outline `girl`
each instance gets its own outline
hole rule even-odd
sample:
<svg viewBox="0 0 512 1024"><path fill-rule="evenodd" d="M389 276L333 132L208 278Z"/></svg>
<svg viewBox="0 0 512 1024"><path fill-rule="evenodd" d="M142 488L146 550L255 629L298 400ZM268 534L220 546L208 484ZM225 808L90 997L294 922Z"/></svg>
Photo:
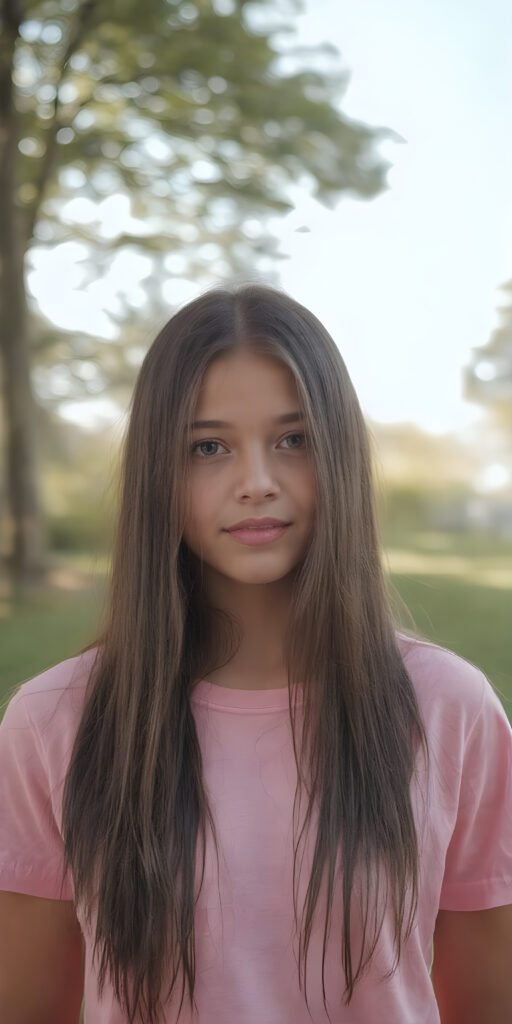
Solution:
<svg viewBox="0 0 512 1024"><path fill-rule="evenodd" d="M109 593L96 641L72 657L25 682L10 701L0 729L1 829L0 1019L8 1024L76 1024L84 994L85 1024L175 1024L374 1024L510 1024L512 1017L512 732L500 701L483 671L446 649L395 628L378 535L369 436L338 346L311 312L278 290L254 285L231 290L212 290L175 313L145 356L136 385L124 449L118 521Z"/></svg>

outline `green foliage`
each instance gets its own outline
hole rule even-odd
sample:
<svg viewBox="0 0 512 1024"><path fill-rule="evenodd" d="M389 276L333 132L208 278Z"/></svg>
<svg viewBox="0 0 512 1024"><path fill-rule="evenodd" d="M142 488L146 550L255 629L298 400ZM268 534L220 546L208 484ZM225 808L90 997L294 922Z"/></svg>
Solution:
<svg viewBox="0 0 512 1024"><path fill-rule="evenodd" d="M396 484L392 487L386 487L385 496L380 497L380 506L382 521L392 527L394 535L420 529L428 524L428 511L432 493L428 490L423 491L413 484L409 485L405 484L400 485Z"/></svg>
<svg viewBox="0 0 512 1024"><path fill-rule="evenodd" d="M489 408L496 423L510 435L512 421L512 279L501 286L501 291L505 293L506 305L499 307L500 323L492 332L489 339L485 345L473 349L473 362L465 371L465 397L472 401L480 402ZM510 456L510 445L507 452Z"/></svg>
<svg viewBox="0 0 512 1024"><path fill-rule="evenodd" d="M32 0L24 9L14 53L15 136L20 140L16 157L14 198L25 248L53 246L69 239L85 243L82 288L101 279L120 249L150 255L152 266L141 286L148 299L143 307L120 294L117 311L107 313L124 341L92 343L85 322L82 331L66 334L44 321L31 298L34 363L49 372L34 378L39 398L57 405L67 397L96 395L118 383L125 387L134 377L126 336L146 333L148 316L166 319L170 312L160 293L161 282L184 277L204 286L230 278L248 278L262 270L267 276L282 256L267 226L267 217L293 209L293 189L300 183L329 206L345 192L369 199L385 188L388 165L375 148L383 137L403 141L389 128L372 128L344 117L339 102L348 78L334 46L293 47L293 14L300 4L207 0L146 0L142 6L126 0ZM98 231L98 221L87 219L95 204L118 193L128 197L137 224L106 238ZM93 360L98 370L94 380L69 365L82 359ZM52 388L54 364L58 363L58 388ZM68 201L80 199L81 208L66 207ZM179 255L178 264L169 264L168 256Z"/></svg>
<svg viewBox="0 0 512 1024"><path fill-rule="evenodd" d="M108 466L101 461L100 438L89 444L85 443L83 449L77 448L72 460L68 457L48 459L42 466L41 479L43 502L49 549L59 551L110 551L113 537L115 510L115 474L108 480Z"/></svg>
<svg viewBox="0 0 512 1024"><path fill-rule="evenodd" d="M314 69L307 58L318 58L318 46L295 56L295 70L282 71L283 49L275 44L271 13L267 14L269 29L253 31L246 4L238 4L231 15L219 15L211 3L170 3L148 0L142 6L123 0L88 3L88 17L80 18L81 9L48 0L31 6L30 19L22 23L16 53L15 78L21 134L36 141L36 149L20 155L18 172L23 202L30 211L30 184L37 191L42 164L55 127L57 132L50 177L46 181L47 198L74 197L76 185L67 191L59 177L62 169L75 165L85 172L84 193L95 197L105 191L95 179L99 170L137 196L138 210L182 220L178 197L194 190L194 199L205 214L213 197L230 195L253 210L288 209L291 205L285 190L305 171L318 197L328 202L348 188L368 197L382 190L387 164L372 149L381 137L399 137L388 129L375 130L344 117L335 102L346 83L346 72ZM210 181L202 181L190 164L201 155L213 168ZM161 202L147 187L163 177L171 189ZM152 157L145 143L154 132L168 152ZM51 216L56 207L47 202L44 214L57 230L59 220ZM254 0L251 10L266 6Z"/></svg>

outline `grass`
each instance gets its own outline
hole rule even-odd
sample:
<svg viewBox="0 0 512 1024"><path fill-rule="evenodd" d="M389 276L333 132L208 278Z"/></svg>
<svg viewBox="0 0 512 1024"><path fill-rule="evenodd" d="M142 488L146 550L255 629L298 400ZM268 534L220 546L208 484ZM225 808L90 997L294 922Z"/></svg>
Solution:
<svg viewBox="0 0 512 1024"><path fill-rule="evenodd" d="M392 584L411 612L418 629L425 637L451 649L482 669L498 692L509 718L512 723L512 646L509 641L512 623L512 543L479 535L456 537L431 532L412 535L406 545L397 538L388 538L386 553ZM402 624L407 626L407 617L402 615Z"/></svg>
<svg viewBox="0 0 512 1024"><path fill-rule="evenodd" d="M512 542L479 534L452 534L430 531L405 535L388 531L384 538L385 556L393 586L409 609L419 631L428 638L449 648L480 667L487 675L500 695L506 711L512 722L512 647L510 643L512 611ZM107 560L78 553L61 556L50 591L36 594L13 609L0 608L0 703L2 710L6 700L22 682L75 653L93 639L99 609L105 590L104 583ZM404 627L409 622L397 605L397 613Z"/></svg>
<svg viewBox="0 0 512 1024"><path fill-rule="evenodd" d="M76 590L58 589L32 594L30 598L14 608L11 612L0 617L0 648L2 652L0 667L0 704L4 703L7 694L18 685L49 667L73 655L90 641L94 629L99 601L103 590L101 581L84 581Z"/></svg>

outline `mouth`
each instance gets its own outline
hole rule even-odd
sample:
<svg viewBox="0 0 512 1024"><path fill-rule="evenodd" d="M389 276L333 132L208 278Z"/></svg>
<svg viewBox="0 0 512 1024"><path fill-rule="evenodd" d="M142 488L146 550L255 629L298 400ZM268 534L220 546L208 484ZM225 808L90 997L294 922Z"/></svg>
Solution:
<svg viewBox="0 0 512 1024"><path fill-rule="evenodd" d="M230 536L237 542L248 545L253 545L257 546L264 545L277 540L282 536L291 524L284 523L279 525L274 525L263 527L241 527L227 531Z"/></svg>
<svg viewBox="0 0 512 1024"><path fill-rule="evenodd" d="M270 524L263 526L248 526L240 525L242 526L231 528L225 532L237 532L249 530L262 530L277 529L281 529L291 524L282 522L284 523L280 523Z"/></svg>
<svg viewBox="0 0 512 1024"><path fill-rule="evenodd" d="M292 524L284 521L275 521L277 522L265 523L258 525L251 523L240 523L240 524L230 528L226 528L225 532L230 532L228 533L250 530L257 530L280 529Z"/></svg>

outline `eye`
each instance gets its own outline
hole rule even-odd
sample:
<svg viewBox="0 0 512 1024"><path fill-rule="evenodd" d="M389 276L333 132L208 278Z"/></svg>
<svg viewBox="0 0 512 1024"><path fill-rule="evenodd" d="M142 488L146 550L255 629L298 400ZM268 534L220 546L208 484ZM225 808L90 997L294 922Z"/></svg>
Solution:
<svg viewBox="0 0 512 1024"><path fill-rule="evenodd" d="M220 445L220 443L212 440L206 440L195 443L191 448L192 454L195 454L197 448L200 448L205 445ZM217 455L217 451L212 453L206 453L206 456L203 452L200 457L206 458L212 455Z"/></svg>
<svg viewBox="0 0 512 1024"><path fill-rule="evenodd" d="M291 438L300 438L302 439L304 444L305 444L305 434L301 433L297 433L293 434L287 435L287 437L283 439L283 441L287 441ZM294 444L293 448L297 447Z"/></svg>
<svg viewBox="0 0 512 1024"><path fill-rule="evenodd" d="M221 443L213 440L203 440L192 445L191 450L192 454L196 454L196 449L202 449L203 446L210 445L224 447ZM301 433L288 434L283 440L282 443L289 440L291 438L301 438L303 443L301 446L293 445L288 450L295 450L293 449L301 450L305 444L305 434ZM204 459L213 457L219 453L217 452L207 452L205 453L201 451L200 457Z"/></svg>

